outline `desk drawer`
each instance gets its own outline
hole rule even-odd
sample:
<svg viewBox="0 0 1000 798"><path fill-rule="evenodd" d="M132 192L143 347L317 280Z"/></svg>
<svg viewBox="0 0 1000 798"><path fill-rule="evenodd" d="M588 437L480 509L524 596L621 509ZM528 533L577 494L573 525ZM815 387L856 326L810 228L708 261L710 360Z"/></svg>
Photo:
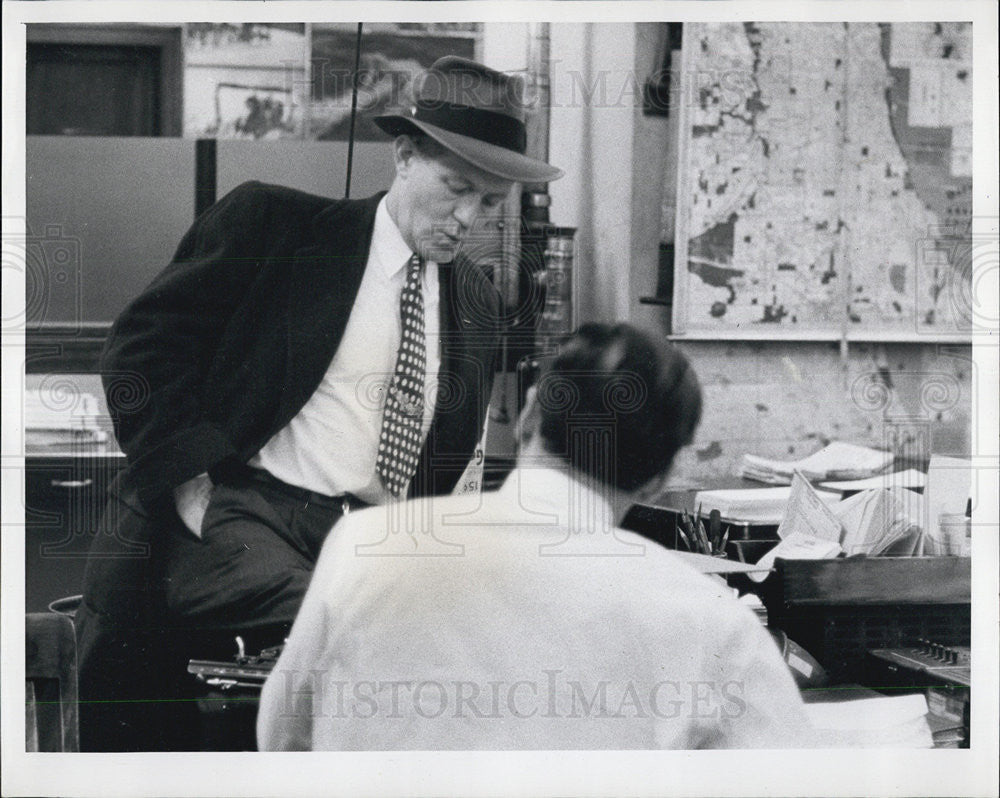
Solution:
<svg viewBox="0 0 1000 798"><path fill-rule="evenodd" d="M80 593L87 554L97 529L105 505L107 487L123 464L121 458L30 458L26 460L25 483L25 595L27 612L44 612L50 602L60 597Z"/></svg>

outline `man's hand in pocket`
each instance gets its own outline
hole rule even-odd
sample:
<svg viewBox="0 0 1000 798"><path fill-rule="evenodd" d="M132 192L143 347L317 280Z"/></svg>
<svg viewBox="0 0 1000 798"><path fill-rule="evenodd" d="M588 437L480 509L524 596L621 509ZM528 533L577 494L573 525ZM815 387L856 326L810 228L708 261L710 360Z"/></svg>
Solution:
<svg viewBox="0 0 1000 798"><path fill-rule="evenodd" d="M173 492L176 510L183 523L196 537L201 538L203 520L212 493L213 483L206 472L189 480L174 488Z"/></svg>

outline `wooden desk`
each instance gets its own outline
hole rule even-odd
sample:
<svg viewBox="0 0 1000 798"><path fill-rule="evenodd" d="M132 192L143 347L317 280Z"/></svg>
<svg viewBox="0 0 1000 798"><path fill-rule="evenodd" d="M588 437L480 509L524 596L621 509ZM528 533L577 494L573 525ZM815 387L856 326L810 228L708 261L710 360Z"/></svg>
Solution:
<svg viewBox="0 0 1000 798"><path fill-rule="evenodd" d="M677 521L682 512L692 513L698 510L694 499L699 491L723 489L756 489L769 487L760 483L736 477L729 477L713 480L707 480L703 486L696 488L677 488L664 491L650 499L631 507L622 522L622 528L638 533L671 549L683 548L683 543L678 544ZM725 521L730 529L730 541L776 540L776 524ZM732 554L730 559L740 559Z"/></svg>
<svg viewBox="0 0 1000 798"><path fill-rule="evenodd" d="M51 443L52 435L39 436L50 442L42 444L30 431L25 432L23 480L25 523L25 599L27 612L44 612L53 600L81 592L87 554L105 508L107 487L125 464L125 457L115 444L111 421L108 415L99 376L94 374L65 374L53 381L50 375L27 374L25 386L27 390L52 391L54 406L64 408L80 395L90 394L97 400L99 415L97 424L104 437L102 442L87 435L69 436L64 444Z"/></svg>

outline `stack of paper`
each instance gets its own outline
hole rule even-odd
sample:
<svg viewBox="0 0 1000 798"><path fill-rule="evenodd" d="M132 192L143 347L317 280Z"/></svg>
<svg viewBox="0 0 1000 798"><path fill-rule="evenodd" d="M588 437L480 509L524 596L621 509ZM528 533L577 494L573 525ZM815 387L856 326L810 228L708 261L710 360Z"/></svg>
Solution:
<svg viewBox="0 0 1000 798"><path fill-rule="evenodd" d="M107 438L107 432L102 425L102 419L97 398L91 394L70 392L67 396L57 391L29 390L24 393L24 419L26 444L37 446L55 446L94 442L104 442Z"/></svg>
<svg viewBox="0 0 1000 798"><path fill-rule="evenodd" d="M806 535L797 534L783 540L760 559L757 564L761 568L773 568L775 560L779 557L788 560L810 560L835 558L842 550L838 543ZM748 577L755 582L762 582L768 574L761 571L748 573Z"/></svg>
<svg viewBox="0 0 1000 798"><path fill-rule="evenodd" d="M906 489L864 491L840 502L832 502L822 493L818 491L800 474L795 473L784 515L777 531L780 542L759 560L758 565L770 568L778 557L786 559L827 559L845 553L849 556L860 554L869 555L912 556L922 554L924 536L920 520L924 516L922 496ZM754 581L762 581L764 577L758 573L749 575Z"/></svg>
<svg viewBox="0 0 1000 798"><path fill-rule="evenodd" d="M966 740L965 728L962 723L951 719L939 717L930 712L927 717L928 724L932 732L934 748L960 748Z"/></svg>
<svg viewBox="0 0 1000 798"><path fill-rule="evenodd" d="M784 516L791 494L791 487L700 491L695 495L694 505L700 508L703 516L717 509L724 520L766 524L778 524ZM816 493L824 503L834 503L840 500L840 493L820 491Z"/></svg>
<svg viewBox="0 0 1000 798"><path fill-rule="evenodd" d="M844 532L840 544L848 556L859 554L874 556L891 551L898 556L910 556L917 553L923 530L918 522L923 513L920 509L922 497L909 491L885 490L868 490L854 495L836 505L833 510L843 526ZM901 494L910 494L911 500Z"/></svg>
<svg viewBox="0 0 1000 798"><path fill-rule="evenodd" d="M815 735L815 744L819 747L878 747L933 748L933 737L927 718L927 701L923 694L889 696L848 701L805 704L805 709Z"/></svg>
<svg viewBox="0 0 1000 798"><path fill-rule="evenodd" d="M926 692L928 708L927 720L933 735L934 748L960 748L967 740L965 721L965 712L963 696L948 687L928 687Z"/></svg>
<svg viewBox="0 0 1000 798"><path fill-rule="evenodd" d="M864 479L854 480L829 481L820 483L819 487L825 490L844 492L853 492L871 489L881 489L904 488L915 490L923 489L926 484L926 474L914 469L908 469L903 471L889 472Z"/></svg>
<svg viewBox="0 0 1000 798"><path fill-rule="evenodd" d="M840 521L821 498L819 494L800 473L795 473L784 515L776 533L782 541L762 557L757 565L772 567L776 558L795 559L824 559L836 557L841 551L842 526ZM756 581L763 581L759 574L749 574L750 578Z"/></svg>
<svg viewBox="0 0 1000 798"><path fill-rule="evenodd" d="M894 541L890 541L877 553L886 556L921 556L925 554L925 547L926 531L923 520L926 516L926 501L923 496L902 488L893 488L889 490L898 508L906 520L907 529L897 529L898 535Z"/></svg>
<svg viewBox="0 0 1000 798"><path fill-rule="evenodd" d="M770 567L753 564L749 564L721 557L717 557L696 553L677 550L672 553L679 559L690 565L701 573L710 574L727 574L764 572L765 576Z"/></svg>
<svg viewBox="0 0 1000 798"><path fill-rule="evenodd" d="M798 471L811 481L832 480L852 480L868 478L881 473L890 466L894 458L892 453L847 443L834 442L819 451L799 461L779 461L745 454L740 469L740 476L771 484L790 485L793 472Z"/></svg>

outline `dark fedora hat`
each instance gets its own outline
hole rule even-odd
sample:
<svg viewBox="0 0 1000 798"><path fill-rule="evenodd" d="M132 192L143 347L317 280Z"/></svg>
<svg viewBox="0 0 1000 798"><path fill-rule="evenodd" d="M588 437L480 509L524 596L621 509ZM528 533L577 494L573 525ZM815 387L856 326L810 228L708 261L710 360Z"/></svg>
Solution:
<svg viewBox="0 0 1000 798"><path fill-rule="evenodd" d="M455 56L444 56L416 79L413 93L414 101L408 113L377 116L373 121L389 135L424 133L455 154L486 172L510 180L529 183L548 182L563 176L563 171L544 162L525 155L526 143L525 114L520 80L472 61Z"/></svg>

